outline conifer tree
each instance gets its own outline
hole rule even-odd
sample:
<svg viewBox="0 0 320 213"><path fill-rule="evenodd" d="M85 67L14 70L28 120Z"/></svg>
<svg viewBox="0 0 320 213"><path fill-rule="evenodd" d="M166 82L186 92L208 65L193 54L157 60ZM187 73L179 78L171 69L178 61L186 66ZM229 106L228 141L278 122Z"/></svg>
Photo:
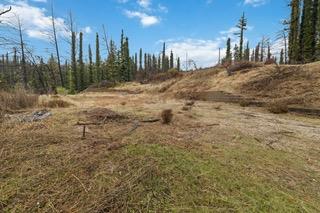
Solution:
<svg viewBox="0 0 320 213"><path fill-rule="evenodd" d="M290 7L291 5L291 13L289 31L289 49L288 53L289 59L289 63L297 63L299 58L299 35L300 11L300 0L291 0Z"/></svg>
<svg viewBox="0 0 320 213"><path fill-rule="evenodd" d="M180 73L181 69L180 65L181 67L180 62L180 57L178 57L177 60L177 72L178 70Z"/></svg>
<svg viewBox="0 0 320 213"><path fill-rule="evenodd" d="M143 55L142 48L140 48L139 55L139 71L141 72L143 70L142 63L142 59Z"/></svg>
<svg viewBox="0 0 320 213"><path fill-rule="evenodd" d="M312 11L313 9L312 16L312 33L313 37L312 44L312 61L315 61L317 58L317 42L319 34L319 31L317 31L317 25L320 20L318 20L319 12L319 1L317 0L313 0L313 6Z"/></svg>
<svg viewBox="0 0 320 213"><path fill-rule="evenodd" d="M250 51L249 42L248 40L246 47L245 52L244 50L244 55L243 60L248 61L250 60Z"/></svg>
<svg viewBox="0 0 320 213"><path fill-rule="evenodd" d="M268 41L267 48L267 59L270 60L271 60L272 55L271 52L271 47L269 42Z"/></svg>
<svg viewBox="0 0 320 213"><path fill-rule="evenodd" d="M255 55L254 60L255 62L259 62L260 60L260 42L259 42L256 47L255 50Z"/></svg>
<svg viewBox="0 0 320 213"><path fill-rule="evenodd" d="M279 64L284 64L284 51L282 48L280 54L280 59Z"/></svg>
<svg viewBox="0 0 320 213"><path fill-rule="evenodd" d="M170 58L170 69L173 69L174 67L174 58L172 50L171 49Z"/></svg>
<svg viewBox="0 0 320 213"><path fill-rule="evenodd" d="M72 32L71 45L71 67L70 84L70 93L73 94L79 89L77 87L78 83L77 79L78 79L77 73L77 69L76 52L76 33L74 32Z"/></svg>
<svg viewBox="0 0 320 213"><path fill-rule="evenodd" d="M245 14L244 12L242 16L239 21L239 22L236 27L239 28L240 32L236 33L236 35L238 35L240 39L239 46L239 60L242 60L243 58L243 49L244 35L244 31L247 30L247 19L245 18Z"/></svg>
<svg viewBox="0 0 320 213"><path fill-rule="evenodd" d="M79 84L78 88L80 92L81 91L85 89L85 81L84 77L85 78L84 74L85 70L85 67L83 59L83 34L84 33L80 32L79 45Z"/></svg>
<svg viewBox="0 0 320 213"><path fill-rule="evenodd" d="M88 48L89 65L88 67L89 71L89 83L92 84L94 83L93 69L93 65L92 52L91 45L89 45Z"/></svg>
<svg viewBox="0 0 320 213"><path fill-rule="evenodd" d="M162 59L162 72L168 71L166 69L166 45L164 42L163 44Z"/></svg>
<svg viewBox="0 0 320 213"><path fill-rule="evenodd" d="M100 83L102 79L101 72L101 61L100 50L99 35L100 34L96 33L96 61L95 66L96 80L99 84Z"/></svg>
<svg viewBox="0 0 320 213"><path fill-rule="evenodd" d="M232 60L231 45L231 40L229 37L227 41L226 56L226 62L231 64Z"/></svg>
<svg viewBox="0 0 320 213"><path fill-rule="evenodd" d="M312 23L313 25L312 17L313 19L312 8L312 4L313 4L312 0L304 0L303 2L303 6L301 22L301 28L299 40L300 48L300 61L304 63L308 63L312 61L313 57L314 47L312 46L313 44L314 39L313 30Z"/></svg>
<svg viewBox="0 0 320 213"><path fill-rule="evenodd" d="M234 50L234 54L233 52L234 56L234 60L235 62L239 62L240 58L240 54L238 45L236 44L235 43Z"/></svg>
<svg viewBox="0 0 320 213"><path fill-rule="evenodd" d="M252 49L252 52L250 60L252 62L256 61L255 60L255 49Z"/></svg>

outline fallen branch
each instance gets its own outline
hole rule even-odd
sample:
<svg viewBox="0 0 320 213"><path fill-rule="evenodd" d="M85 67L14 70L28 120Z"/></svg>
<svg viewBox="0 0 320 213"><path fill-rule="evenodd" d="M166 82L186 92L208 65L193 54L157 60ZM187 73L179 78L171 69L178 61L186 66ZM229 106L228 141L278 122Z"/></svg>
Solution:
<svg viewBox="0 0 320 213"><path fill-rule="evenodd" d="M143 120L140 122L147 123L154 123L160 121L160 119L156 118L152 119Z"/></svg>

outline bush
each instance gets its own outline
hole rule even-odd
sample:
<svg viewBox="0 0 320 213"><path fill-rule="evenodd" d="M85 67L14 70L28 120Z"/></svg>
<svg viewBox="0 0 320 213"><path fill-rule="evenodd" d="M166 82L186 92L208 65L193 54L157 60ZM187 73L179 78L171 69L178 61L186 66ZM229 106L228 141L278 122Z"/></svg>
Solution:
<svg viewBox="0 0 320 213"><path fill-rule="evenodd" d="M227 68L227 71L229 75L233 74L235 72L244 70L249 69L255 68L257 67L261 67L261 65L257 63L247 61L243 61L241 62L236 62L236 63L232 65Z"/></svg>
<svg viewBox="0 0 320 213"><path fill-rule="evenodd" d="M239 103L241 107L246 107L250 106L250 101L245 100L241 100Z"/></svg>
<svg viewBox="0 0 320 213"><path fill-rule="evenodd" d="M51 108L66 108L71 106L73 104L70 104L70 103L58 98L54 98L54 99L46 101L44 101L40 104L42 107Z"/></svg>
<svg viewBox="0 0 320 213"><path fill-rule="evenodd" d="M267 59L264 64L267 65L275 64L276 66L277 62L274 60L276 59Z"/></svg>
<svg viewBox="0 0 320 213"><path fill-rule="evenodd" d="M267 107L269 112L276 114L281 114L288 113L289 109L288 110L288 105L286 103L282 102L279 102L275 101L273 102L268 104Z"/></svg>
<svg viewBox="0 0 320 213"><path fill-rule="evenodd" d="M162 82L167 80L181 77L183 74L176 69L170 69L169 71L161 73L154 75L150 78L151 81L158 82Z"/></svg>
<svg viewBox="0 0 320 213"><path fill-rule="evenodd" d="M66 88L62 87L57 87L56 90L57 90L57 94L62 95L68 95L69 93L69 92Z"/></svg>
<svg viewBox="0 0 320 213"><path fill-rule="evenodd" d="M170 109L165 109L167 110L163 110L161 114L162 123L164 124L168 124L171 123L173 116L172 110Z"/></svg>

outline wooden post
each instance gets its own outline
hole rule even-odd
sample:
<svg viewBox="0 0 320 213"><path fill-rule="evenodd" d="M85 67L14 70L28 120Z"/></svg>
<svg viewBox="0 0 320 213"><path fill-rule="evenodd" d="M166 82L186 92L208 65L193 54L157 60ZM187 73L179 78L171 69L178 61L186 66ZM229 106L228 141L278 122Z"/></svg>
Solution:
<svg viewBox="0 0 320 213"><path fill-rule="evenodd" d="M83 130L82 139L86 139L86 125L83 125Z"/></svg>

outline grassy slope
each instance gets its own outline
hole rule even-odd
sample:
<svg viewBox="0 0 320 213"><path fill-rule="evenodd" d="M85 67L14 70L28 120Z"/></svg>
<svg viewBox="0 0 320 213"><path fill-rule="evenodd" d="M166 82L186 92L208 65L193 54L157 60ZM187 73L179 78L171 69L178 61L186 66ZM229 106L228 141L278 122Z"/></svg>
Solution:
<svg viewBox="0 0 320 213"><path fill-rule="evenodd" d="M89 138L80 141L81 129L74 126L79 116L78 109L74 108L70 110L54 110L54 116L50 120L39 123L12 124L6 123L1 125L0 170L0 210L7 212L49 212L60 211L101 212L150 211L201 212L219 211L224 212L318 212L320 208L320 180L319 173L309 168L307 159L279 150L270 149L258 143L252 138L234 130L226 128L215 130L201 129L191 138L185 136L196 130L187 127L189 123L179 116L171 126L152 124L143 126L130 135L123 135L131 127L131 123L110 123L103 127L89 127ZM120 141L127 145L117 150L109 151L107 144ZM219 137L215 131L227 133L220 143L209 143Z"/></svg>

